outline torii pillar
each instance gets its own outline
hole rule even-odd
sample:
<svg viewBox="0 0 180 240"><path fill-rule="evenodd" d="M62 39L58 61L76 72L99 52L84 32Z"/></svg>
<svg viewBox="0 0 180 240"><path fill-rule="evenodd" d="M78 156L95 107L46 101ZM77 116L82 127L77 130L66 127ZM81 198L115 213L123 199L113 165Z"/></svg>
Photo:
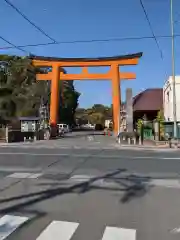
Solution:
<svg viewBox="0 0 180 240"><path fill-rule="evenodd" d="M120 108L121 104L120 85L120 80L136 79L136 75L133 73L119 72L119 66L133 65L137 65L140 57L142 56L142 53L137 53L135 54L120 56L111 57L93 58L66 58L44 57L40 56L30 57L33 61L33 65L39 67L51 67L53 71L46 74L37 74L37 80L51 80L51 91L50 114L50 123L56 124L58 120L59 94L59 81L78 80L112 80L112 91L113 113L114 132L117 136L120 128ZM88 73L88 67L95 67L97 66L109 66L110 70L106 73ZM67 74L62 71L63 67L81 67L83 71L79 74Z"/></svg>
<svg viewBox="0 0 180 240"><path fill-rule="evenodd" d="M120 109L121 104L120 87L119 65L115 64L114 63L111 67L112 75L112 97L113 113L113 117L114 131L116 135L119 131L120 127Z"/></svg>
<svg viewBox="0 0 180 240"><path fill-rule="evenodd" d="M52 124L56 124L58 120L58 115L59 99L59 81L60 69L58 65L57 64L53 64L52 72L51 89L50 107L50 123Z"/></svg>

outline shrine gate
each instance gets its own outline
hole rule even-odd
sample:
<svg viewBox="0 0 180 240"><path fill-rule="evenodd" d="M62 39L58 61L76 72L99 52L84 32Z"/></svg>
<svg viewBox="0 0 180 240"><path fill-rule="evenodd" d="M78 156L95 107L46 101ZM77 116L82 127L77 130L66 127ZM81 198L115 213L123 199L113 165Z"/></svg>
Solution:
<svg viewBox="0 0 180 240"><path fill-rule="evenodd" d="M120 81L123 80L135 79L136 75L133 73L121 72L121 66L133 65L137 65L140 57L142 56L142 53L137 53L135 54L127 55L110 57L92 58L65 58L45 57L39 56L31 57L34 66L41 67L51 67L52 71L45 74L37 74L37 80L51 80L51 88L50 111L50 123L56 124L58 120L58 115L59 93L59 81L78 80L111 80L112 84L112 95L113 113L114 133L117 134L119 130L120 126L120 112L121 100ZM111 68L105 73L88 73L88 67L97 67L108 66ZM74 74L64 73L63 70L64 67L81 67L82 69L81 74Z"/></svg>

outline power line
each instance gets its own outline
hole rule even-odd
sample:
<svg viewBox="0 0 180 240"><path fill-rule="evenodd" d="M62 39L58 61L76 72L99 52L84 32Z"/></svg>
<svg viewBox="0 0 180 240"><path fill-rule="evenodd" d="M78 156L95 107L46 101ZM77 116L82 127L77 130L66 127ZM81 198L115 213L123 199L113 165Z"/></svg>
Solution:
<svg viewBox="0 0 180 240"><path fill-rule="evenodd" d="M143 37L125 37L119 38L103 39L99 39L83 40L65 41L52 42L46 43L31 44L21 45L16 46L22 48L29 47L48 46L51 45L68 44L88 43L105 42L113 42L133 40L141 40L154 39L154 36L145 36ZM171 38L171 36L169 35L158 35L160 36L156 36L156 38ZM15 47L10 46L6 46L4 47L0 47L0 50L11 49ZM173 36L176 37L180 37L180 34L177 34Z"/></svg>
<svg viewBox="0 0 180 240"><path fill-rule="evenodd" d="M162 59L163 59L163 54L158 42L153 30L153 28L149 19L147 12L143 3L142 0L138 0L140 1L140 4L142 8L144 13L150 29L154 39L158 48Z"/></svg>
<svg viewBox="0 0 180 240"><path fill-rule="evenodd" d="M55 43L56 43L56 40L51 37L41 28L34 23L21 11L13 4L8 0L3 0L11 7L19 14L27 21L35 28L48 38Z"/></svg>
<svg viewBox="0 0 180 240"><path fill-rule="evenodd" d="M4 37L0 36L1 41L2 40L12 46L9 48L15 48L27 54L27 52L29 56L30 53L29 52L23 49L19 46L17 46L11 42L5 39Z"/></svg>
<svg viewBox="0 0 180 240"><path fill-rule="evenodd" d="M162 60L163 58L163 54L161 49L157 40L157 38L171 38L171 36L169 35L165 35L155 36L153 29L146 10L142 1L143 0L140 0L140 3L145 15L149 26L153 36L135 37L125 37L121 38L103 39L98 39L84 40L64 41L57 41L49 36L48 34L44 32L44 30L39 27L34 23L23 13L14 5L8 0L3 0L11 7L27 21L34 27L44 35L49 38L52 42L46 43L32 44L20 45L16 46L10 43L4 39L2 38L5 42L9 43L12 46L4 47L0 47L0 50L10 49L15 48L25 52L25 50L19 48L29 47L46 46L50 45L69 44L84 43L103 42L109 42L134 40L153 39L154 39L159 50L161 55ZM176 37L180 37L180 34L177 34L173 36Z"/></svg>

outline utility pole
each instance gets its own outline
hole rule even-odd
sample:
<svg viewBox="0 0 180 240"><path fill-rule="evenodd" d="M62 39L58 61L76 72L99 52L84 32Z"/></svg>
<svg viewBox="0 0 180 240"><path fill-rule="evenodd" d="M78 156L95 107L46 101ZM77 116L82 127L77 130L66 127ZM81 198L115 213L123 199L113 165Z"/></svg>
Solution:
<svg viewBox="0 0 180 240"><path fill-rule="evenodd" d="M172 87L173 97L173 113L174 129L174 139L178 138L177 137L177 122L176 105L176 90L175 73L175 59L174 42L174 27L173 10L173 0L169 0L171 1L171 32L172 48L172 83L173 83L172 85L173 89Z"/></svg>

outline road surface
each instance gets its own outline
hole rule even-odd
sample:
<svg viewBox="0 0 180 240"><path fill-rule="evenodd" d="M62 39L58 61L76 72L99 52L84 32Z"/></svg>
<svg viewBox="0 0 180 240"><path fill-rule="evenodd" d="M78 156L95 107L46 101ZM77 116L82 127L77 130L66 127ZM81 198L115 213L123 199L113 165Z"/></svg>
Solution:
<svg viewBox="0 0 180 240"><path fill-rule="evenodd" d="M80 136L74 135L67 140L56 140L34 144L22 144L18 146L0 146L0 239L17 240L57 240L135 240L169 240L180 239L180 184L179 180L180 166L180 151L157 151L113 148L112 139L104 139L104 136L99 136L89 140L88 136L82 135ZM81 149L73 148L82 145Z"/></svg>

